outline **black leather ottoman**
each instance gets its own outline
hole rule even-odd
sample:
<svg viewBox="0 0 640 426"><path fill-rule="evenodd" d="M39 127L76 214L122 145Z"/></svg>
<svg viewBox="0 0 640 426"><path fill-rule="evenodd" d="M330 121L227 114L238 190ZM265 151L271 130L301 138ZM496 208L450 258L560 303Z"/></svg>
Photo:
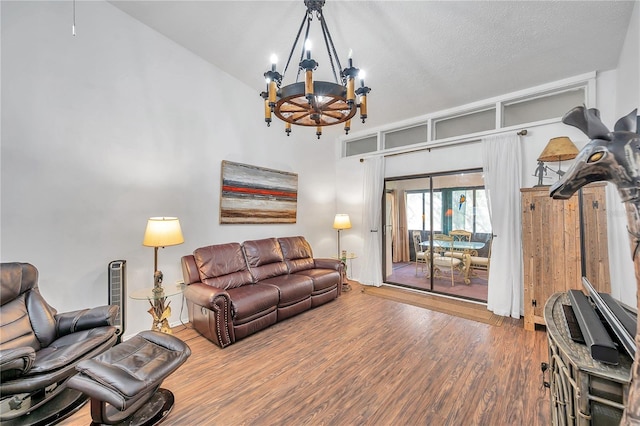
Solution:
<svg viewBox="0 0 640 426"><path fill-rule="evenodd" d="M79 373L69 380L68 386L91 396L91 413L93 424L107 424L148 425L157 424L170 412L174 402L173 394L168 390L160 388L162 381L184 363L191 354L189 346L177 337L155 331L144 331L94 358L80 362L76 367Z"/></svg>

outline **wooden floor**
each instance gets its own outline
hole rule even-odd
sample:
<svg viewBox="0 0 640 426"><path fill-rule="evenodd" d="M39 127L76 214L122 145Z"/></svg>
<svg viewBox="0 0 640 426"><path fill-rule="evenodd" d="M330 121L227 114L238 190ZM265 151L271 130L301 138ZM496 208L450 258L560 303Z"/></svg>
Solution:
<svg viewBox="0 0 640 426"><path fill-rule="evenodd" d="M523 331L522 321L507 319L498 327L480 323L362 293L359 284L352 284L353 290L334 301L275 325L221 350L189 328L178 327L173 332L189 344L193 353L186 363L163 383L163 387L170 389L176 397L176 404L164 425L550 425L549 393L543 390L540 363L547 360L547 345L544 331ZM87 425L91 422L88 404L62 424L67 425Z"/></svg>

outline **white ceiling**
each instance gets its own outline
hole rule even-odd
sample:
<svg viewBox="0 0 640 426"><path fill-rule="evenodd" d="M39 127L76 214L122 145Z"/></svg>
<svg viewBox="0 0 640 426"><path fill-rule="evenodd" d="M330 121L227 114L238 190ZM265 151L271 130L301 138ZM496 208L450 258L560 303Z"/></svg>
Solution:
<svg viewBox="0 0 640 426"><path fill-rule="evenodd" d="M634 3L630 1L369 1L327 0L323 11L343 68L346 64L349 49L353 50L354 65L367 71L366 85L370 87L368 127L406 119L593 71L616 69ZM264 1L117 1L110 3L256 90L256 103L261 102L258 95L264 88L264 73L270 66L269 59L272 52L279 56L278 71L282 71L306 9L302 0ZM325 52L321 38L312 36L314 57L319 63L317 77L332 80L328 59L319 55ZM294 81L300 53L297 48L284 83ZM353 131L364 129L361 124L353 124ZM317 19L311 24L316 30L319 26Z"/></svg>

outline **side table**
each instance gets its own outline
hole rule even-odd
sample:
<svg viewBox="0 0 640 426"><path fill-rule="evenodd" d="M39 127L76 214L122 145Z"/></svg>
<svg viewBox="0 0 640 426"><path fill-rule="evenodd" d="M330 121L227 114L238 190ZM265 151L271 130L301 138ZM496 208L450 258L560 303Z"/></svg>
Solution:
<svg viewBox="0 0 640 426"><path fill-rule="evenodd" d="M170 286L163 286L161 292L155 292L153 288L147 288L130 292L129 297L136 300L148 300L151 308L147 311L153 318L152 330L159 331L169 334L172 334L168 321L171 314L170 301L168 303L166 298L180 294L186 289L184 283Z"/></svg>

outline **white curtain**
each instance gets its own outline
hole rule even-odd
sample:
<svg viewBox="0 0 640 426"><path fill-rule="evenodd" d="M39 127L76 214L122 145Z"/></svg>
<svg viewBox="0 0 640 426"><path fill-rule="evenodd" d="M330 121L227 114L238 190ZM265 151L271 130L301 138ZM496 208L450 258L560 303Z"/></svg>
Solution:
<svg viewBox="0 0 640 426"><path fill-rule="evenodd" d="M505 134L482 139L484 181L487 194L491 224L494 236L491 255L491 267L489 275L487 305L488 309L498 315L520 318L522 304L523 272L521 242L521 214L520 199L521 177L521 152L520 137L514 134Z"/></svg>
<svg viewBox="0 0 640 426"><path fill-rule="evenodd" d="M637 285L628 285L631 283L635 284L635 269L632 255L627 226L627 215L625 205L621 200L617 188L613 183L609 182L606 189L607 219L607 236L609 255L609 264L611 288L611 293L613 297L631 306L636 306L637 302Z"/></svg>
<svg viewBox="0 0 640 426"><path fill-rule="evenodd" d="M393 225L393 239L394 243L393 262L406 262L410 261L410 255L406 206L406 191L403 190L396 194L395 213Z"/></svg>
<svg viewBox="0 0 640 426"><path fill-rule="evenodd" d="M381 212L384 178L384 157L365 159L365 171L363 187L364 201L362 236L364 246L360 277L361 284L380 287L383 281L382 272L382 233Z"/></svg>

